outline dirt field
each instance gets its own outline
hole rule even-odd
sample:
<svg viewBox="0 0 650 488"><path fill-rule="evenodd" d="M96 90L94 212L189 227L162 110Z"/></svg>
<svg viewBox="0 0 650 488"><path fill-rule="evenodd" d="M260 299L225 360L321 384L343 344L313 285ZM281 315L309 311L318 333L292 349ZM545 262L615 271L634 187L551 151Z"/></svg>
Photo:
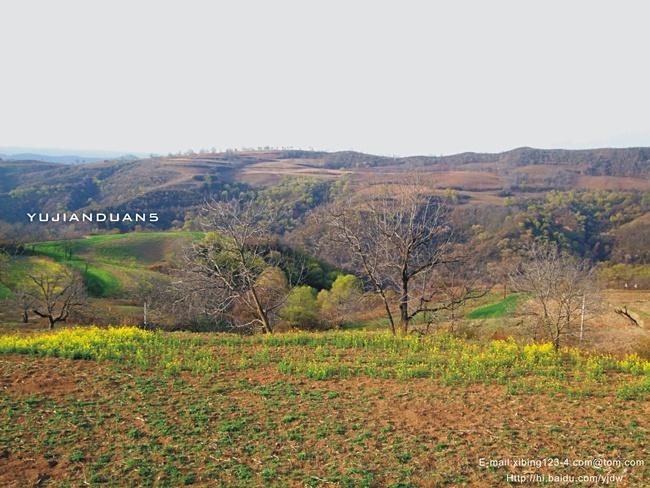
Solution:
<svg viewBox="0 0 650 488"><path fill-rule="evenodd" d="M622 398L617 392L615 376L589 383L549 378L537 388L527 389L526 382L498 384L487 383L449 384L430 378L390 379L362 375L315 380L285 371L273 362L289 355L308 360L337 353L345 364L363 361L368 352L285 346L270 350L259 345L235 342L213 348L213 356L222 366L215 374L138 367L117 362L61 359L12 354L0 357L0 486L20 488L27 486L277 486L414 487L459 486L493 487L510 485L507 476L601 476L615 486L640 487L650 477L648 435L650 428L650 403L641 398ZM595 459L604 466L584 465Z"/></svg>
<svg viewBox="0 0 650 488"><path fill-rule="evenodd" d="M286 159L280 160L268 161L247 165L237 174L237 180L255 186L270 186L276 184L281 180L288 177L307 177L331 179L335 179L345 174L351 173L349 171L324 168L315 166L316 162L312 160L307 164L302 160L296 160Z"/></svg>

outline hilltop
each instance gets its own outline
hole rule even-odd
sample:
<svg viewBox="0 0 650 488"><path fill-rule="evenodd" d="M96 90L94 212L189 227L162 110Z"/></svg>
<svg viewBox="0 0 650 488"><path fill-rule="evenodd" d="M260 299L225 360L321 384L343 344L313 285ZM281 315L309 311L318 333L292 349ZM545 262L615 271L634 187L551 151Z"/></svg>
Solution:
<svg viewBox="0 0 650 488"><path fill-rule="evenodd" d="M41 212L94 210L111 211L158 211L161 215L158 229L180 227L187 215L196 209L210 194L237 196L242 192L275 186L286 178L299 176L332 182L344 176L362 189L370 183L398 181L414 171L430 177L432 187L440 189L454 189L465 203L503 204L505 197L515 195L534 196L552 190L575 190L650 191L650 148L574 150L545 150L529 148L520 148L502 153L466 153L448 156L416 156L395 158L352 152L322 152L295 150L277 150L195 154L127 160L104 160L72 165L35 161L0 161L0 220L12 223L24 223L26 212Z"/></svg>

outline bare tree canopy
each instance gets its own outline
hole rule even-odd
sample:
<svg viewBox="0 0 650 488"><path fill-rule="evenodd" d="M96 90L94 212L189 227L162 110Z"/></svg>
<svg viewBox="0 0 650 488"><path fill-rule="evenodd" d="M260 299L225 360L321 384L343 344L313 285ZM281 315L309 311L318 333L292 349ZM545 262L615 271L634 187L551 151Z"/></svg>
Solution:
<svg viewBox="0 0 650 488"><path fill-rule="evenodd" d="M21 313L21 319L23 323L29 323L29 314L34 307L38 300L33 296L36 294L30 292L28 287L19 287L13 291L12 301L15 307L19 309Z"/></svg>
<svg viewBox="0 0 650 488"><path fill-rule="evenodd" d="M281 253L272 249L273 235L271 231L274 219L267 209L255 202L242 202L234 200L226 202L213 201L205 204L202 210L202 219L205 229L209 231L205 239L193 245L186 254L187 267L181 281L193 294L211 298L204 304L209 306L211 314L230 314L234 319L234 311L245 322L238 325L258 325L264 332L273 333L274 322L278 309L283 305L290 287L289 281L279 266L282 260Z"/></svg>
<svg viewBox="0 0 650 488"><path fill-rule="evenodd" d="M40 317L48 319L49 328L53 329L56 323L66 321L72 312L86 305L86 295L82 278L78 273L67 268L62 268L54 273L27 274L30 284L27 292L34 300L35 305L32 312Z"/></svg>
<svg viewBox="0 0 650 488"><path fill-rule="evenodd" d="M583 326L585 313L589 310L595 308L597 293L596 278L594 268L589 261L576 258L565 252L560 252L555 244L544 241L535 242L528 247L525 258L510 275L512 286L519 291L529 293L536 306L533 312L538 316L539 323L549 337L556 349L561 346L562 338L575 333L579 323Z"/></svg>
<svg viewBox="0 0 650 488"><path fill-rule="evenodd" d="M382 298L391 329L394 334L399 326L401 333L406 333L412 320L418 315L426 312L433 313L456 305L472 297L476 291L461 287L455 287L454 292L445 296L441 287L445 280L445 272L451 269L453 264L463 260L454 244L454 236L447 206L441 199L426 192L416 182L397 186L396 191L384 191L362 203L347 202L330 213L329 222L334 240L346 244L352 256L352 262L362 270L373 288ZM398 293L398 316L393 312L390 294Z"/></svg>

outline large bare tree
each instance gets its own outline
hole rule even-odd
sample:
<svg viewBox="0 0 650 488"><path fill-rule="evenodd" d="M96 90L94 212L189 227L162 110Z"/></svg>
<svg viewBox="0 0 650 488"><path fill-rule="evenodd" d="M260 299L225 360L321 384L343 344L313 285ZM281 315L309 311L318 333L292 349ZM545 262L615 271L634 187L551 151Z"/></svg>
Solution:
<svg viewBox="0 0 650 488"><path fill-rule="evenodd" d="M37 315L48 320L49 329L53 329L56 323L66 321L72 312L86 305L86 293L82 278L78 273L67 268L62 268L55 272L31 273L27 275L30 285L27 289L34 300L35 305L32 312Z"/></svg>
<svg viewBox="0 0 650 488"><path fill-rule="evenodd" d="M256 202L242 202L233 200L228 202L212 201L204 204L202 211L202 222L208 233L205 239L193 245L187 252L186 268L181 279L185 287L189 288L194 295L208 297L201 301L210 307L212 314L228 314L235 319L233 312L246 322L237 325L258 325L264 332L273 333L275 315L286 299L289 287L279 276L284 274L279 267L283 258L280 252L273 250L273 235L271 231L274 219L267 209Z"/></svg>
<svg viewBox="0 0 650 488"><path fill-rule="evenodd" d="M593 265L587 260L579 259L559 250L556 244L548 242L534 242L527 249L523 259L510 274L511 285L518 291L528 293L534 304L533 314L537 316L539 324L552 342L555 349L559 349L564 338L570 335L579 335L582 340L586 313L595 309L598 303L596 278Z"/></svg>
<svg viewBox="0 0 650 488"><path fill-rule="evenodd" d="M352 200L346 201L330 212L329 225L335 242L344 243L350 252L353 265L362 270L372 287L381 297L392 332L407 333L412 320L421 313L432 313L451 308L478 294L462 284L456 286L453 293L441 288L445 273L452 263L457 263L464 258L457 253L448 207L442 199L433 195L415 181L387 188L362 202ZM397 311L393 308L396 294Z"/></svg>

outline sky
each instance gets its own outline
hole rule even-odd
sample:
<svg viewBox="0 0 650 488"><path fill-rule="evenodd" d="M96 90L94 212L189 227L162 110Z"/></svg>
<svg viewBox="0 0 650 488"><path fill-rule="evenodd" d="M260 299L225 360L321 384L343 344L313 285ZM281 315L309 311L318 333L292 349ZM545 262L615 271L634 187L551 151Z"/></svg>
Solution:
<svg viewBox="0 0 650 488"><path fill-rule="evenodd" d="M546 148L573 148L650 146L650 65L648 61L650 4L644 1L466 0L434 1L330 0L324 1L78 0L3 0L0 6L0 145L153 153L268 146L324 150L353 150L386 155L441 155L468 151L497 152L523 146Z"/></svg>

